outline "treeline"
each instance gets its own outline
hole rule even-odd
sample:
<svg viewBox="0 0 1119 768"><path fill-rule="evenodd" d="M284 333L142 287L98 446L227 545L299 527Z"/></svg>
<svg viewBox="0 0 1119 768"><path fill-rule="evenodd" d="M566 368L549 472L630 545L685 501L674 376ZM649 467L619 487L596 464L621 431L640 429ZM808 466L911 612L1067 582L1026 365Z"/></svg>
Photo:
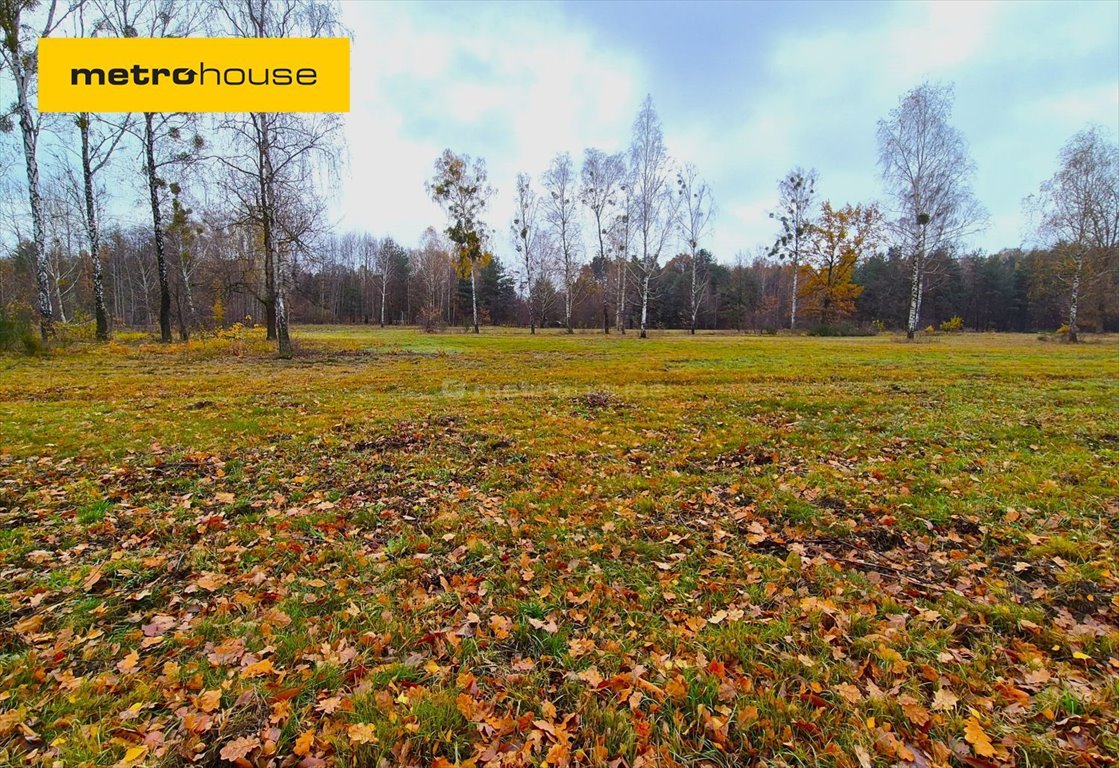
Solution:
<svg viewBox="0 0 1119 768"><path fill-rule="evenodd" d="M466 327L472 322L470 281L455 273L449 241L430 228L418 248L407 248L391 239L353 234L326 237L315 254L294 264L290 311L293 322L422 326L430 329ZM1062 268L1063 255L1054 250L1009 249L993 255L934 256L920 320L921 327L938 327L958 316L964 329L1007 332L1053 331L1067 321L1067 288L1054 277ZM237 229L215 225L200 227L186 281L178 269L170 277L175 328L213 330L235 323L264 324L262 267L251 243L228 236ZM708 277L701 300L697 328L767 333L790 325L792 275L788 264L763 250L749 258L740 255L732 265L716 263L705 250L701 254ZM158 327L159 286L150 233L144 227L108 230L103 247L105 291L112 322L116 327L153 328ZM896 248L861 259L854 269L852 283L860 289L853 311L824 328L818 312L802 313L802 326L812 332L857 332L877 327L904 329L907 323L909 260ZM478 270L478 300L481 325L527 327L531 310L540 328L565 328L562 289L550 275L539 276L530 296L519 290L515 269L495 257ZM51 252L53 301L58 318L70 322L89 322L93 299L88 257L80 248L64 249L61 239ZM674 256L662 269L650 307L649 328L686 330L690 325L690 286L687 255ZM1119 269L1114 268L1087 287L1082 304L1081 327L1093 331L1119 331ZM580 268L572 322L577 329L602 328L602 282L593 262ZM13 306L34 289L33 262L26 246L0 262L0 304ZM633 290L622 317L625 330L639 330L639 309Z"/></svg>
<svg viewBox="0 0 1119 768"><path fill-rule="evenodd" d="M985 226L987 214L970 190L975 169L962 134L951 125L952 88L925 83L907 92L877 127L883 203L819 200L816 170L793 168L775 188L772 239L734 254L711 254L710 234L717 212L713 192L695 167L670 156L651 97L640 106L627 147L614 152L588 147L579 158L560 151L540 175L521 173L501 190L490 185L484 160L447 150L437 157L425 190L446 214L445 225L429 227L414 245L365 232L337 233L326 223L326 188L338 175L344 115L232 114L42 115L34 107L37 41L49 35L177 37L202 34L245 37L312 37L345 34L336 3L313 0L76 0L36 3L0 0L1 84L13 86L14 104L1 118L0 173L0 332L22 318L47 344L60 323L89 322L97 339L108 339L114 327L156 329L165 343L239 322L263 325L283 356L291 354L290 323L416 324L428 329L501 325L624 332L663 328L763 331L792 328L835 334L890 327L912 335L930 325L1017 332L1064 328L1072 341L1080 329L1119 329L1119 146L1099 128L1082 129L1061 149L1055 172L1025 204L1036 223L1036 247L983 254L968 249L968 241ZM126 200L140 198L143 223L127 226L112 216ZM494 222L488 209L498 193L515 204L510 221ZM392 184L425 184L423 179L393 179Z"/></svg>

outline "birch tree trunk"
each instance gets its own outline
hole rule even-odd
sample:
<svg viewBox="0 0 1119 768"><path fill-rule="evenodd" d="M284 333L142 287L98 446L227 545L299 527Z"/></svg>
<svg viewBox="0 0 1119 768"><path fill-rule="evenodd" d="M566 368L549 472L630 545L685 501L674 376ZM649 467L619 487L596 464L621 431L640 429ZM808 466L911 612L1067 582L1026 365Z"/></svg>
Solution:
<svg viewBox="0 0 1119 768"><path fill-rule="evenodd" d="M381 291L380 322L380 327L385 328L385 318L387 291L387 274L382 270Z"/></svg>
<svg viewBox="0 0 1119 768"><path fill-rule="evenodd" d="M618 291L616 313L616 323L620 335L625 335L625 303L628 274L627 266L624 260L619 259L618 276Z"/></svg>
<svg viewBox="0 0 1119 768"><path fill-rule="evenodd" d="M797 318L798 308L799 258L794 257L792 261L793 274L792 279L791 304L791 310L790 329L795 331Z"/></svg>
<svg viewBox="0 0 1119 768"><path fill-rule="evenodd" d="M477 301L476 273L473 262L470 266L471 278L472 300L473 324L473 332L478 335L479 331Z"/></svg>
<svg viewBox="0 0 1119 768"><path fill-rule="evenodd" d="M78 120L82 145L82 165L86 214L86 226L91 258L96 330L96 338L100 341L109 340L109 326L104 294L102 265L100 257L100 243L94 194L93 175L90 154L90 142L89 138L90 118L89 113L81 113Z"/></svg>
<svg viewBox="0 0 1119 768"><path fill-rule="evenodd" d="M651 275L647 272L643 277L642 286L642 303L640 333L640 338L647 338L647 317L648 301Z"/></svg>
<svg viewBox="0 0 1119 768"><path fill-rule="evenodd" d="M160 307L159 318L161 342L168 343L172 341L170 294L163 233L163 228L158 193L154 148L153 113L144 113L145 133L144 139L148 182L153 225L153 235L157 261L160 296Z"/></svg>
<svg viewBox="0 0 1119 768"><path fill-rule="evenodd" d="M921 263L920 254L914 255L912 275L910 297L910 304L907 328L907 338L911 340L914 338L919 320L919 302L921 275Z"/></svg>
<svg viewBox="0 0 1119 768"><path fill-rule="evenodd" d="M1084 259L1083 252L1076 259L1076 265L1071 284L1071 290L1068 320L1068 342L1073 343L1078 342L1077 314L1078 314L1079 293L1081 284Z"/></svg>
<svg viewBox="0 0 1119 768"><path fill-rule="evenodd" d="M37 154L38 128L33 120L28 94L29 76L18 41L18 30L7 30L7 43L13 60L12 73L16 88L16 106L22 139L28 186L28 192L32 218L37 296L37 307L40 318L41 340L46 343L50 334L53 318L49 293L49 276Z"/></svg>

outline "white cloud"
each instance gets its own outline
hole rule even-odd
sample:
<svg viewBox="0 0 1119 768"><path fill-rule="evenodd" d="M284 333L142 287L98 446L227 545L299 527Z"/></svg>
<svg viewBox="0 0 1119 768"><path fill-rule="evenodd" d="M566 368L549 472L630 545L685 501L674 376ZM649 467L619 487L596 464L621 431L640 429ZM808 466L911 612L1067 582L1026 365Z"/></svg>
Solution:
<svg viewBox="0 0 1119 768"><path fill-rule="evenodd" d="M423 191L435 158L446 147L486 159L491 182L498 190L488 217L499 255L508 251L505 232L512 213L512 187L517 171L541 174L554 154L565 149L578 157L585 146L622 146L628 139L630 121L641 97L637 64L624 56L595 49L587 36L569 28L546 6L471 7L470 14L447 13L455 6L408 6L346 3L344 8L346 23L354 30L352 106L346 125L351 165L339 203L342 228L363 228L413 243L427 225L442 226L444 216Z"/></svg>

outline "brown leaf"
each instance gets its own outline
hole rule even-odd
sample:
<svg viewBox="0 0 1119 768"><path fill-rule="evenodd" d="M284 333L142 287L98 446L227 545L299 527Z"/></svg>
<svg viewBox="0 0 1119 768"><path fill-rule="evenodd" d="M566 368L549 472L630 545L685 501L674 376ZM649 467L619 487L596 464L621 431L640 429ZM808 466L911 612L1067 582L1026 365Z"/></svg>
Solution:
<svg viewBox="0 0 1119 768"><path fill-rule="evenodd" d="M932 707L933 711L950 711L954 709L958 701L958 697L948 688L941 688L936 691L934 697Z"/></svg>
<svg viewBox="0 0 1119 768"><path fill-rule="evenodd" d="M243 738L234 739L224 745L219 754L222 759L228 762L236 762L241 759L246 757L250 752L258 746L259 740L252 736L242 737Z"/></svg>

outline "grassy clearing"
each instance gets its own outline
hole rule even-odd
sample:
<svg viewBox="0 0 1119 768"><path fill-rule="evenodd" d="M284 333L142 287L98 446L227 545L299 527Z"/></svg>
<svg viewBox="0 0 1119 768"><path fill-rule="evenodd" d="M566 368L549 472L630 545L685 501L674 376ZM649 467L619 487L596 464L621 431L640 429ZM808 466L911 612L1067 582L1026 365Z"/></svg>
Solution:
<svg viewBox="0 0 1119 768"><path fill-rule="evenodd" d="M834 339L661 335L651 339L506 333L426 335L406 330L300 328L301 357L279 362L254 334L162 348L139 337L103 348L76 347L47 357L0 360L0 763L87 765L279 764L291 757L344 764L475 765L1067 765L1119 754L1119 618L1115 543L1119 527L1119 345L1113 337L1074 347L1013 336L937 336L912 345L890 337Z"/></svg>

